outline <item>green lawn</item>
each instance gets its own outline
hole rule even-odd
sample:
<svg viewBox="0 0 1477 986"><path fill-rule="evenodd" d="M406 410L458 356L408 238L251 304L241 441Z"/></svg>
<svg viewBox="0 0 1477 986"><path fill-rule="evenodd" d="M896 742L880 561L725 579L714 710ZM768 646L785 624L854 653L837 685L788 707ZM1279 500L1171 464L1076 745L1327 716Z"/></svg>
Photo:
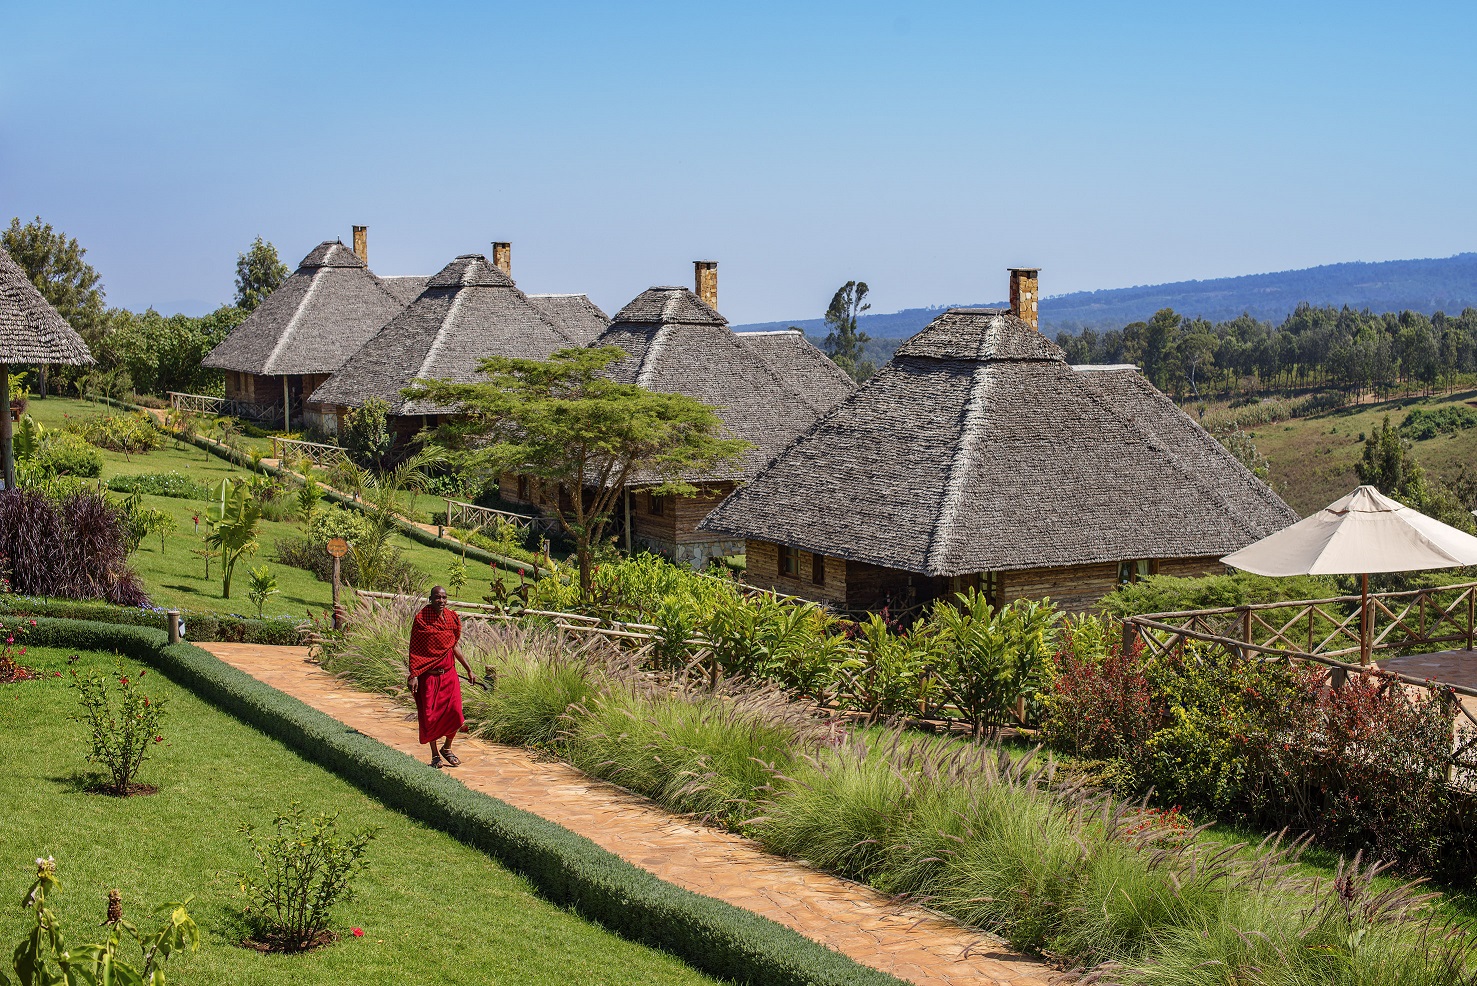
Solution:
<svg viewBox="0 0 1477 986"><path fill-rule="evenodd" d="M259 553L237 565L231 599L223 599L218 560L212 562L210 581L204 579L204 559L190 552L203 547L205 501L146 496L145 503L168 511L176 519L177 531L167 539L162 554L158 538L148 538L131 559L156 605L222 613L255 614L255 607L246 596L247 568L267 564L276 575L280 591L266 606L266 615L303 616L306 609L321 610L331 605L331 587L308 572L275 563L277 541L302 534L299 524L262 522ZM103 481L117 475L178 472L206 485L218 485L223 478L247 475L247 471L190 445L167 439L163 447L151 453L129 456L104 450ZM430 583L446 581L456 557L451 552L423 545L397 534L391 541ZM75 400L53 398L31 401L29 412L48 429L62 427L68 418L121 412L103 405ZM478 600L498 575L490 565L468 559L468 585L458 594L463 598ZM192 517L198 513L202 518L201 535L197 537Z"/></svg>
<svg viewBox="0 0 1477 986"><path fill-rule="evenodd" d="M36 649L25 659L47 677L0 688L0 902L0 959L8 973L9 953L25 929L26 915L15 906L33 877L35 857L55 856L64 891L54 902L73 942L95 940L110 887L122 890L126 916L152 929L151 908L165 901L194 897L190 910L204 932L201 951L168 966L170 979L190 986L279 984L630 983L694 984L713 982L669 955L627 941L537 897L528 883L484 855L385 808L345 782L193 696L151 669L146 679L150 696L169 700L165 736L142 779L160 786L159 794L122 800L88 793L83 726L66 718L78 705L66 682L66 651ZM252 864L237 826L246 821L268 824L274 810L300 800L310 811L337 810L348 827L380 826L356 900L344 905L333 920L341 941L305 956L266 956L235 946L244 936L233 874ZM112 668L112 657L88 653L76 667ZM365 931L361 939L345 933L356 925Z"/></svg>

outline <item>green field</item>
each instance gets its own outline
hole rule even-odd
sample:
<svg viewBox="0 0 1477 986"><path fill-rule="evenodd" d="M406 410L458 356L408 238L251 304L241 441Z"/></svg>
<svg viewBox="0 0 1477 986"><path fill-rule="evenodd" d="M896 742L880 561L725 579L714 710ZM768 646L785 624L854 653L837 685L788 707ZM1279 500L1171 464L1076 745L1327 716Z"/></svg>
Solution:
<svg viewBox="0 0 1477 986"><path fill-rule="evenodd" d="M300 523L261 522L258 553L237 565L231 599L223 599L218 559L212 562L210 581L204 580L204 559L190 552L203 548L204 519L207 502L145 495L144 503L170 512L178 527L161 552L158 537L147 538L131 558L155 605L255 616L255 607L247 597L247 568L267 564L276 576L280 592L268 602L264 615L304 616L306 610L320 611L331 604L331 586L308 572L275 563L277 541L302 534ZM234 476L246 476L248 471L193 446L167 439L163 447L150 453L128 456L103 449L103 481L117 475L178 472L208 486ZM444 582L456 557L446 550L425 546L398 534L391 540L429 583ZM61 428L68 418L121 412L106 406L75 400L53 398L32 401L28 412L47 428ZM474 600L485 594L496 570L481 562L467 560L468 584L459 595ZM201 517L201 535L196 534L192 517Z"/></svg>
<svg viewBox="0 0 1477 986"><path fill-rule="evenodd" d="M0 688L0 898L0 955L8 972L8 955L26 928L26 916L16 905L33 877L35 857L55 856L64 890L53 902L73 942L95 941L110 887L122 890L126 915L148 930L155 926L150 910L160 903L192 897L191 912L204 933L201 951L168 965L169 980L199 986L265 986L269 984L638 983L697 984L711 981L665 953L631 943L539 898L528 883L481 853L383 807L342 780L202 701L154 670L147 673L148 695L168 700L164 736L141 779L160 786L158 795L125 799L89 794L84 727L67 719L78 707L67 681L67 651L35 649L25 659L46 677ZM235 945L246 936L234 874L253 863L238 828L244 821L269 824L273 813L296 800L312 811L339 811L346 828L383 827L368 853L369 868L357 885L361 894L334 915L339 942L303 956L267 956ZM114 658L88 653L76 667L111 670ZM361 926L361 939L345 933Z"/></svg>
<svg viewBox="0 0 1477 986"><path fill-rule="evenodd" d="M1435 408L1444 405L1464 405L1477 399L1477 391L1466 390L1452 394L1356 405L1308 417L1257 426L1246 432L1271 465L1270 482L1279 495L1302 516L1307 516L1353 490L1359 483L1354 467L1361 457L1365 437L1378 430L1386 414L1396 427L1414 407ZM1413 443L1415 455L1430 477L1452 478L1463 463L1477 464L1477 429L1469 429ZM1223 404L1209 407L1206 420L1227 413Z"/></svg>

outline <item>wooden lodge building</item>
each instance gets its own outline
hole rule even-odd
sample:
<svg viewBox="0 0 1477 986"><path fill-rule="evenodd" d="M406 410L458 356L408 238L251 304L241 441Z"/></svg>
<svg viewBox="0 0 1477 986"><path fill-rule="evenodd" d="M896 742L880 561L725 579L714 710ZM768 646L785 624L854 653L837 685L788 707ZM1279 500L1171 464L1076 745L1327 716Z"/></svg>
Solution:
<svg viewBox="0 0 1477 986"><path fill-rule="evenodd" d="M653 481L629 483L617 525L624 529L627 548L650 550L701 569L713 558L743 552L743 541L698 529L704 516L845 397L855 387L851 379L798 331L734 333L717 309L717 263L709 260L695 262L695 292L681 287L652 287L621 309L592 345L615 345L629 355L608 369L614 379L662 392L683 394L716 408L730 437L742 438L753 446L743 458L715 472L682 477L699 488L697 496L659 496L650 492ZM500 493L505 500L537 504L537 494L526 480L510 474L501 478Z"/></svg>
<svg viewBox="0 0 1477 986"><path fill-rule="evenodd" d="M305 404L305 397L342 367L348 358L424 287L424 278L379 278L367 266L367 228L355 226L353 251L338 241L323 241L304 258L296 270L203 360L204 367L225 370L225 393L243 416L281 421L288 430L300 424L321 428L321 423Z"/></svg>
<svg viewBox="0 0 1477 986"><path fill-rule="evenodd" d="M1049 597L1068 610L1086 610L1117 585L1154 572L1187 576L1221 571L1219 558L1294 522L1298 517L1280 498L1131 366L1070 366L1060 349L1037 331L1037 270L1011 270L1010 309L949 309L903 345L878 374L781 452L778 457L704 519L700 530L746 542L749 583L855 610L905 609L974 586L1000 602Z"/></svg>
<svg viewBox="0 0 1477 986"><path fill-rule="evenodd" d="M346 412L376 396L391 405L390 425L397 443L409 442L422 428L433 427L455 409L405 397L401 392L419 378L472 382L479 378L479 361L492 355L543 360L557 350L586 346L606 328L608 317L584 295L525 295L511 278L510 244L494 243L494 261L477 254L461 255L424 283L424 289L411 303L392 315L308 397L327 433L336 434Z"/></svg>

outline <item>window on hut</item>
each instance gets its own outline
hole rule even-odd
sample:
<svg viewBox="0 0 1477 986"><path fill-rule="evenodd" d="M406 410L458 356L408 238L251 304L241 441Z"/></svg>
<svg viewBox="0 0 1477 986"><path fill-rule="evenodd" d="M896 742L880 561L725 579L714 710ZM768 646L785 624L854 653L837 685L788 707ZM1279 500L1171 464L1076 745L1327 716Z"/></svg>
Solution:
<svg viewBox="0 0 1477 986"><path fill-rule="evenodd" d="M1119 565L1118 581L1120 584L1136 582L1157 573L1157 560L1153 559L1120 560Z"/></svg>
<svg viewBox="0 0 1477 986"><path fill-rule="evenodd" d="M826 573L826 559L824 555L817 553L811 555L811 583L818 586L824 586Z"/></svg>
<svg viewBox="0 0 1477 986"><path fill-rule="evenodd" d="M530 490L530 481L528 476L520 474L517 478L517 495L520 500L527 501L531 501Z"/></svg>
<svg viewBox="0 0 1477 986"><path fill-rule="evenodd" d="M651 515L656 516L660 516L664 514L665 510L664 498L654 493L648 493L648 510Z"/></svg>
<svg viewBox="0 0 1477 986"><path fill-rule="evenodd" d="M779 548L779 571L782 576L799 577L799 554L797 549L782 544Z"/></svg>

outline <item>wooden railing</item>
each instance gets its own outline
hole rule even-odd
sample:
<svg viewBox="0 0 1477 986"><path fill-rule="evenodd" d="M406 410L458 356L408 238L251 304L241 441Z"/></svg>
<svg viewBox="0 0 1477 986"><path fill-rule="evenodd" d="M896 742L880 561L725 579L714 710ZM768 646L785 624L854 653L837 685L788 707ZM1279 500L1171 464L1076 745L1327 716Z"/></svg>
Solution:
<svg viewBox="0 0 1477 986"><path fill-rule="evenodd" d="M1352 675L1364 675L1383 693L1408 700L1427 690L1452 695L1452 731L1451 782L1467 790L1477 790L1477 687L1430 679L1357 663L1362 652L1361 633L1369 633L1372 653L1392 656L1459 648L1472 651L1477 623L1477 582L1368 596L1368 629L1364 629L1364 596L1349 596L1131 616L1123 620L1124 649L1140 644L1149 655L1186 657L1187 644L1220 649L1244 660L1309 662L1325 667L1320 686L1342 687Z"/></svg>
<svg viewBox="0 0 1477 986"><path fill-rule="evenodd" d="M282 438L273 436L272 457L281 462L306 458L315 466L328 467L347 459L347 454L343 447L299 440Z"/></svg>
<svg viewBox="0 0 1477 986"><path fill-rule="evenodd" d="M278 421L281 417L281 408L274 404L263 404L220 397L179 392L168 392L172 409L183 412L240 417L260 422Z"/></svg>
<svg viewBox="0 0 1477 986"><path fill-rule="evenodd" d="M493 527L500 520L512 524L520 530L529 530L541 534L552 534L557 532L557 523L545 517L498 510L446 498L446 526L466 530Z"/></svg>

